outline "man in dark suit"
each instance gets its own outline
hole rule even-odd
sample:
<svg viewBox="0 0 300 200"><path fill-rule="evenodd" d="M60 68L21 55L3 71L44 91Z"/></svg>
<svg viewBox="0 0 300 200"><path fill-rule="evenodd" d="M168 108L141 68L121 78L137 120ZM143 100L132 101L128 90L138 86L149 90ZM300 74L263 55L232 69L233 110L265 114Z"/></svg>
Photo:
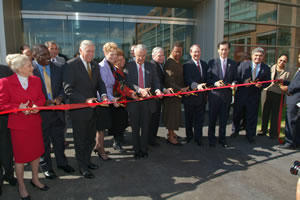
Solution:
<svg viewBox="0 0 300 200"><path fill-rule="evenodd" d="M42 111L40 112L42 119L43 137L45 149L45 153L41 156L40 165L43 172L46 178L50 179L54 179L57 177L52 167L51 154L51 143L52 143L56 160L57 166L61 169L68 173L74 172L74 169L69 165L66 157L64 153L65 149L64 142L64 138L65 120L64 111L54 111L48 110L46 111ZM37 45L33 47L33 56L35 60L32 63L34 69L33 74L41 78L43 92L45 96L46 100L46 106L55 105L61 105L63 98L62 75L61 68L54 63L50 61L50 53L45 45Z"/></svg>
<svg viewBox="0 0 300 200"><path fill-rule="evenodd" d="M255 85L240 87L237 89L235 97L235 102L233 115L232 132L232 138L238 135L240 128L240 123L242 115L243 110L245 109L246 121L246 137L249 143L255 143L254 136L256 136L256 131L259 105L261 97L261 90L269 85L268 83L263 84L257 83ZM270 69L267 65L262 62L264 58L264 50L259 47L252 50L252 60L250 61L242 62L238 68L239 83L248 83L252 81L266 81L271 79L271 74Z"/></svg>
<svg viewBox="0 0 300 200"><path fill-rule="evenodd" d="M205 107L207 99L207 95L206 92L199 92L194 95L184 96L183 101L185 112L186 141L189 142L193 139L200 146L202 143L202 130L204 121L205 111ZM206 88L207 70L207 63L199 59L201 55L201 49L199 44L193 44L190 49L191 60L183 65L185 86L189 86L193 90L200 90Z"/></svg>
<svg viewBox="0 0 300 200"><path fill-rule="evenodd" d="M93 60L95 52L95 47L92 41L84 40L80 44L79 53L80 51L80 56L69 61L67 65L64 66L63 79L63 85L65 93L70 100L70 103L92 103L97 101L97 91L103 101L108 101L106 94L106 88L104 83L101 78L98 64ZM89 170L98 169L99 167L91 162L91 153L95 144L96 128L96 123L95 108L84 108L82 109L78 109L70 110L69 114L72 121L73 132L76 158L80 169L80 173L86 178L94 178L94 174Z"/></svg>
<svg viewBox="0 0 300 200"><path fill-rule="evenodd" d="M300 146L300 108L296 105L300 103L300 65L288 87L286 105L287 103L286 115L285 136L285 144L281 146L281 148L286 149L295 149L295 148ZM298 63L300 64L300 54L298 54Z"/></svg>
<svg viewBox="0 0 300 200"><path fill-rule="evenodd" d="M13 157L12 146L10 132L7 126L8 119L7 115L0 115L0 193L2 192L1 187L4 179L6 181L11 185L16 185L16 180L14 177L14 171L13 164L14 166ZM2 78L10 76L14 73L13 72L9 67L4 65L0 65L0 78ZM3 174L3 167L4 169L5 174Z"/></svg>
<svg viewBox="0 0 300 200"><path fill-rule="evenodd" d="M157 95L161 95L159 80L157 76L155 66L149 62L145 62L146 56L147 51L144 45L138 44L135 49L135 56L136 60L127 64L124 71L126 84L129 88L133 90L143 98L149 97L149 92L151 87L152 92ZM151 116L155 111L155 107L156 100L143 100L145 101L131 102L127 104L127 110L129 114L130 123L132 128L133 147L134 151L134 158L138 159L142 157L147 158L148 156L148 141L149 131L151 120ZM140 129L141 131L141 137L140 134Z"/></svg>
<svg viewBox="0 0 300 200"><path fill-rule="evenodd" d="M161 47L155 47L152 51L152 58L151 62L155 68L159 80L160 86L160 90L167 94L170 93L169 89L165 88L164 87L164 73L163 64L165 60L164 51ZM158 99L154 102L156 103L156 107L155 111L152 115L149 137L149 145L154 146L159 146L159 144L156 140L158 130L160 121L161 111L162 100Z"/></svg>
<svg viewBox="0 0 300 200"><path fill-rule="evenodd" d="M226 126L229 114L230 107L232 98L232 91L229 87L224 89L219 89L211 91L208 96L209 106L209 126L208 133L209 143L210 147L214 147L216 142L215 131L216 121L219 116L219 142L224 148L228 147L226 140ZM236 63L232 60L228 58L228 56L230 49L230 45L227 41L223 41L218 44L218 53L220 57L209 61L208 66L208 73L207 82L209 86L221 87L230 84L234 84L237 80L237 67Z"/></svg>

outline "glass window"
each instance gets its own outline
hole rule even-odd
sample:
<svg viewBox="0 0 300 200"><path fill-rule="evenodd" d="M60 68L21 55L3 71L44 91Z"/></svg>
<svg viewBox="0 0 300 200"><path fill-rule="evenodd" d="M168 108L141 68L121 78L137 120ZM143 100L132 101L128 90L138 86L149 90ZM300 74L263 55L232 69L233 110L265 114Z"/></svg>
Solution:
<svg viewBox="0 0 300 200"><path fill-rule="evenodd" d="M298 6L296 9L296 25L299 26L300 26L300 9Z"/></svg>
<svg viewBox="0 0 300 200"><path fill-rule="evenodd" d="M224 11L224 19L229 19L229 1L231 0L225 0Z"/></svg>
<svg viewBox="0 0 300 200"><path fill-rule="evenodd" d="M278 22L279 24L290 25L292 24L292 16L293 10L291 6L281 5L279 5L279 15Z"/></svg>
<svg viewBox="0 0 300 200"><path fill-rule="evenodd" d="M257 11L257 2L241 0L236 0L232 1L232 0L230 2L230 11L229 16L230 20L247 21L256 21Z"/></svg>
<svg viewBox="0 0 300 200"><path fill-rule="evenodd" d="M290 46L291 44L291 36L292 36L291 34L292 28L284 27L279 27L278 30L278 38L277 45L284 46Z"/></svg>
<svg viewBox="0 0 300 200"><path fill-rule="evenodd" d="M275 24L277 20L277 4L265 3L258 3L257 10L257 20L258 22L267 23Z"/></svg>

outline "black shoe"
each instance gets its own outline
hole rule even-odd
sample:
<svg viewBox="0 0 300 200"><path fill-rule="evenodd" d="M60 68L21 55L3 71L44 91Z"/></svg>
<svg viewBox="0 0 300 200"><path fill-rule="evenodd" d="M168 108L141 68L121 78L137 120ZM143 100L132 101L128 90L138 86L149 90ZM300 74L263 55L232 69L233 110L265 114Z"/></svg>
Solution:
<svg viewBox="0 0 300 200"><path fill-rule="evenodd" d="M202 140L195 140L195 142L198 146L202 146Z"/></svg>
<svg viewBox="0 0 300 200"><path fill-rule="evenodd" d="M155 147L157 147L161 145L157 142L155 141L153 142L149 142L149 145Z"/></svg>
<svg viewBox="0 0 300 200"><path fill-rule="evenodd" d="M142 152L141 155L142 158L148 158L148 156L149 156L147 152Z"/></svg>
<svg viewBox="0 0 300 200"><path fill-rule="evenodd" d="M121 147L123 146L118 142L115 142L113 145L114 150L115 150L121 153L125 153L127 151Z"/></svg>
<svg viewBox="0 0 300 200"><path fill-rule="evenodd" d="M134 154L134 159L137 159L135 160L142 158L142 153L140 152Z"/></svg>
<svg viewBox="0 0 300 200"><path fill-rule="evenodd" d="M0 185L0 197L2 194L2 185Z"/></svg>
<svg viewBox="0 0 300 200"><path fill-rule="evenodd" d="M94 170L99 168L99 166L95 164L92 163L91 162L88 166L89 169Z"/></svg>
<svg viewBox="0 0 300 200"><path fill-rule="evenodd" d="M279 148L283 149L294 150L296 149L295 145L291 144L286 142L285 144L279 146Z"/></svg>
<svg viewBox="0 0 300 200"><path fill-rule="evenodd" d="M261 131L257 133L257 136L266 136L266 133L265 133Z"/></svg>
<svg viewBox="0 0 300 200"><path fill-rule="evenodd" d="M209 142L209 147L215 147L216 145L216 143L214 142Z"/></svg>
<svg viewBox="0 0 300 200"><path fill-rule="evenodd" d="M192 141L192 138L190 138L186 137L185 140L186 143L188 143Z"/></svg>
<svg viewBox="0 0 300 200"><path fill-rule="evenodd" d="M20 193L19 188L17 189L18 191L18 193L21 199L24 200L31 200L31 199L30 195L25 196L27 197L22 197Z"/></svg>
<svg viewBox="0 0 300 200"><path fill-rule="evenodd" d="M239 134L237 133L233 133L229 136L232 138L236 138Z"/></svg>
<svg viewBox="0 0 300 200"><path fill-rule="evenodd" d="M66 173L71 173L75 172L74 168L73 168L69 165L68 164L64 166L58 166L59 169L61 169Z"/></svg>
<svg viewBox="0 0 300 200"><path fill-rule="evenodd" d="M39 187L33 183L32 179L30 182L30 183L32 186L42 191L46 191L50 189L49 188L47 185L44 185L44 187Z"/></svg>
<svg viewBox="0 0 300 200"><path fill-rule="evenodd" d="M56 179L57 177L57 176L53 170L52 169L45 172L43 172L43 173L45 177L45 178L50 179Z"/></svg>
<svg viewBox="0 0 300 200"><path fill-rule="evenodd" d="M87 169L87 170L80 169L80 173L86 178L91 179L95 177L93 173Z"/></svg>
<svg viewBox="0 0 300 200"><path fill-rule="evenodd" d="M253 137L248 137L246 136L247 139L250 144L255 144L255 141Z"/></svg>
<svg viewBox="0 0 300 200"><path fill-rule="evenodd" d="M16 186L17 182L17 179L14 177L10 177L12 178L4 178L4 180L10 184L12 186Z"/></svg>
<svg viewBox="0 0 300 200"><path fill-rule="evenodd" d="M226 141L219 141L219 145L220 143L222 147L226 148L230 147L229 146Z"/></svg>

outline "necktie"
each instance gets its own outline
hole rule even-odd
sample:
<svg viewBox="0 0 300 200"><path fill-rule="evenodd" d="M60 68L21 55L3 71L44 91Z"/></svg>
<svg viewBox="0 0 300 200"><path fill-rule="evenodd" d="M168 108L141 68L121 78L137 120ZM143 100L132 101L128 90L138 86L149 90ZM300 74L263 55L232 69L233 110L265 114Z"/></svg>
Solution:
<svg viewBox="0 0 300 200"><path fill-rule="evenodd" d="M226 67L225 58L222 63L223 74L223 78L225 78L226 71Z"/></svg>
<svg viewBox="0 0 300 200"><path fill-rule="evenodd" d="M256 70L257 64L254 64L254 68L252 72L252 81L255 81L256 75Z"/></svg>
<svg viewBox="0 0 300 200"><path fill-rule="evenodd" d="M90 80L92 80L92 72L91 68L90 63L87 63L87 70Z"/></svg>
<svg viewBox="0 0 300 200"><path fill-rule="evenodd" d="M200 76L202 76L202 74L199 61L197 61L197 67L200 73Z"/></svg>
<svg viewBox="0 0 300 200"><path fill-rule="evenodd" d="M52 91L51 84L51 80L46 70L46 67L42 67L43 70L44 80L46 88L48 99L52 99Z"/></svg>
<svg viewBox="0 0 300 200"><path fill-rule="evenodd" d="M139 81L138 79L139 83L139 87L141 88L144 88L144 83L143 72L142 67L143 66L139 65Z"/></svg>

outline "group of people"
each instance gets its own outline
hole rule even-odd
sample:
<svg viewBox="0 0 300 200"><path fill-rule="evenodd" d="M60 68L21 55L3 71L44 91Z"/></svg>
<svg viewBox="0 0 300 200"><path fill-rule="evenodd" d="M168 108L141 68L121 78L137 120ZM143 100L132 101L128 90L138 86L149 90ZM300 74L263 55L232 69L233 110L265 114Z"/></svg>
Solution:
<svg viewBox="0 0 300 200"><path fill-rule="evenodd" d="M179 43L174 43L169 57L165 60L164 49L156 46L152 51L152 61L146 61L147 51L145 45L139 44L132 47L132 56L126 64L123 51L113 42L108 42L103 46L104 58L99 64L94 61L95 47L92 41L84 40L80 43L79 56L65 63L64 58L58 56L58 45L51 40L43 45L35 45L30 51L23 47L22 54L11 54L6 57L8 66L1 66L0 93L0 110L4 111L19 108L29 108L31 109L1 117L0 185L2 184L3 168L5 172L4 179L12 185L17 184L13 172L13 156L15 163L15 168L19 194L22 199L31 199L24 183L24 163L30 163L32 170L31 186L43 191L49 190L48 186L39 181L38 176L39 165L47 179L53 179L57 177L52 165L50 153L52 144L57 166L66 173L74 173L74 168L70 166L64 153L65 147L66 116L64 111L54 110L39 110L34 107L57 105L67 102L71 104L104 102L99 106L68 110L73 131L75 154L80 173L86 178L95 178L93 171L100 167L91 161L91 154L94 150L102 161L111 161L104 148L104 133L106 129L114 139L113 148L121 153L126 151L122 146L124 142L124 131L130 124L132 132L133 155L134 159L148 158L148 146L159 146L157 135L161 117L164 125L167 129L167 143L176 146L182 146L183 140L187 143L193 141L199 146L203 145L203 127L207 102L208 104L208 134L209 146L213 148L218 143L225 148L229 146L226 139L226 126L234 92L234 106L231 138L238 136L241 126L241 119L245 120L246 137L250 144L255 142L259 106L262 91L266 90L267 94L263 109L263 123L260 135L267 135L270 114L271 118L270 138L278 138L278 116L280 105L284 103L282 99L287 93L286 134L286 142L281 148L293 149L300 145L299 134L299 109L296 104L300 101L300 76L299 68L293 78L285 68L288 58L286 54L279 56L277 63L270 68L263 62L265 51L259 47L253 50L249 59L239 64L228 58L231 44L224 40L217 45L219 57L211 60L207 63L201 59L201 47L197 43L190 47L190 60L182 65L183 46ZM176 133L182 122L182 102L184 106L186 137L181 139ZM196 91L188 95L162 96L169 93ZM219 120L219 129L218 140L215 133L217 120ZM208 92L197 92L210 87L216 87L216 89ZM263 83L259 82L279 79L279 82ZM242 87L235 88L235 84L250 83ZM157 94L157 98L147 98Z"/></svg>

